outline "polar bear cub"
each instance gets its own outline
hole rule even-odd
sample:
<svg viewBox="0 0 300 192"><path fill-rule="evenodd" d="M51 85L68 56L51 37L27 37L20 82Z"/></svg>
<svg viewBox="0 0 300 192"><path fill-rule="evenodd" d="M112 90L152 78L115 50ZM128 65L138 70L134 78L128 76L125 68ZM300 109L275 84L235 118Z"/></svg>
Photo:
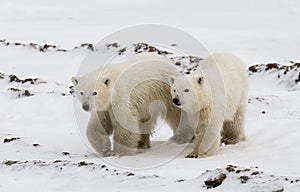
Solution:
<svg viewBox="0 0 300 192"><path fill-rule="evenodd" d="M175 105L180 108L188 114L189 127L193 127L197 134L193 151L186 157L193 158L212 155L216 153L220 145L221 137L224 144L233 144L245 140L244 129L245 107L247 98L248 82L248 76L246 67L240 59L230 54L222 53L216 53L206 58L202 63L200 68L190 74L177 77L169 76L169 83L171 87L172 100Z"/></svg>
<svg viewBox="0 0 300 192"><path fill-rule="evenodd" d="M171 61L165 57L157 54L149 53L141 53L124 62L117 64L110 64L99 70L86 75L82 77L73 77L72 79L76 95L82 103L82 108L87 111L93 111L87 129L87 135L90 142L97 152L106 152L110 149L108 136L113 133L113 154L120 155L132 155L139 151L138 149L145 149L150 147L150 135L153 131L159 117L163 118L173 130L175 134L171 139L177 142L189 142L192 138L194 133L183 134L175 132L180 123L182 118L181 109L173 105L168 80L169 76L179 76L179 72Z"/></svg>
<svg viewBox="0 0 300 192"><path fill-rule="evenodd" d="M80 102L83 110L90 113L90 118L86 130L86 134L89 141L92 146L97 152L103 156L107 156L111 155L111 147L110 136L113 132L113 128L110 116L108 111L97 111L94 107L96 99L100 99L97 97L98 91L95 86L99 75L102 70L96 70L82 76L76 76L72 77L72 82L74 86L74 92L77 98Z"/></svg>

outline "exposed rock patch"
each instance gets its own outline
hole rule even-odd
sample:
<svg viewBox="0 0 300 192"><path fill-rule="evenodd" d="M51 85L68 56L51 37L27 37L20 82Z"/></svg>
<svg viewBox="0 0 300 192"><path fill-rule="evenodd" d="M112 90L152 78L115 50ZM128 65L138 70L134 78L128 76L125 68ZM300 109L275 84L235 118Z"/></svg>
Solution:
<svg viewBox="0 0 300 192"><path fill-rule="evenodd" d="M12 138L5 138L3 141L3 143L9 143L13 141L18 140L21 138L19 137L14 137Z"/></svg>
<svg viewBox="0 0 300 192"><path fill-rule="evenodd" d="M277 63L258 64L251 66L248 68L250 78L251 76L264 75L273 76L275 82L277 78L277 80L279 85L284 85L291 89L297 85L300 81L300 63L296 63L291 61L291 65L284 65Z"/></svg>
<svg viewBox="0 0 300 192"><path fill-rule="evenodd" d="M14 93L17 98L25 97L29 97L35 95L29 91L30 90L24 89L12 88L8 88L8 91L12 92L13 93Z"/></svg>
<svg viewBox="0 0 300 192"><path fill-rule="evenodd" d="M260 192L265 191L283 191L290 188L298 188L300 191L300 185L297 184L300 180L299 178L289 177L270 175L263 172L258 169L258 167L250 167L246 168L238 166L232 165L228 165L227 167L218 169L219 168L212 170L208 170L195 180L203 182L203 187L207 189L216 188L221 191L223 186L232 186L233 183L241 185L243 191L256 191Z"/></svg>

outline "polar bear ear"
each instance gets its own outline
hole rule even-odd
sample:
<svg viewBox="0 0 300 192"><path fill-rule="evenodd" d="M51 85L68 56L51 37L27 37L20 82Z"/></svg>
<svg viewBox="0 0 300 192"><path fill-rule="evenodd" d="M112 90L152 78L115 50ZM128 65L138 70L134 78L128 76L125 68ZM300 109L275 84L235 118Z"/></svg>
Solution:
<svg viewBox="0 0 300 192"><path fill-rule="evenodd" d="M201 85L202 84L204 79L203 80L203 76L199 76L201 77L197 77L197 83Z"/></svg>
<svg viewBox="0 0 300 192"><path fill-rule="evenodd" d="M72 83L75 85L77 85L79 81L79 77L74 76L73 78L72 76Z"/></svg>
<svg viewBox="0 0 300 192"><path fill-rule="evenodd" d="M168 79L168 83L171 85L173 85L175 80L175 77L174 76L170 76Z"/></svg>

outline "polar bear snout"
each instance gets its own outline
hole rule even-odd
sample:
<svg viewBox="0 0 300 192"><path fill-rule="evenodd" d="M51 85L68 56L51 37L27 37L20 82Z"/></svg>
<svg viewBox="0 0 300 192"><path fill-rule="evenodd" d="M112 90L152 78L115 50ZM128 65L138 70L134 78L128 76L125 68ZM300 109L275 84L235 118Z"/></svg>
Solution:
<svg viewBox="0 0 300 192"><path fill-rule="evenodd" d="M90 106L87 104L83 104L82 106L83 110L88 111L86 112L90 111Z"/></svg>
<svg viewBox="0 0 300 192"><path fill-rule="evenodd" d="M175 105L180 106L181 104L179 99L177 98L173 98L172 101Z"/></svg>

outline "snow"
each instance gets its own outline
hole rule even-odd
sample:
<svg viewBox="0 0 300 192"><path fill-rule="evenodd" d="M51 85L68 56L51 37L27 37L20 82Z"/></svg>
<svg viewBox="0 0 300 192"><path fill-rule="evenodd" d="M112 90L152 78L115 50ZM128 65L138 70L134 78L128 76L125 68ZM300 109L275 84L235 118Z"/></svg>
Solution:
<svg viewBox="0 0 300 192"><path fill-rule="evenodd" d="M224 51L233 53L241 57L248 66L276 62L286 66L291 61L300 61L299 50L300 43L298 21L300 14L300 3L296 0L286 1L274 0L244 2L236 0L218 1L154 1L103 1L89 0L84 3L78 0L50 1L24 0L2 0L0 16L0 39L5 39L9 42L53 44L70 51L64 52L49 51L41 52L28 47L0 45L0 73L7 75L14 74L21 78L39 78L47 83L35 84L8 82L8 77L0 80L0 191L110 191L179 191L188 189L192 191L207 191L204 181L210 178L216 178L220 172L228 174L222 185L209 190L214 191L271 191L283 187L285 191L299 191L300 183L295 181L300 178L300 166L299 129L300 119L299 84L286 83L299 71L279 80L276 73L258 73L250 76L249 102L247 107L246 126L247 141L231 146L222 146L218 155L201 159L187 159L183 157L193 148L190 146L173 144L166 141L172 134L169 128L163 124L156 128L157 132L153 137L152 149L135 156L100 158L94 154L85 137L84 130L89 115L81 110L77 100L69 92L72 76L76 75L81 63L90 51L86 49L73 50L74 47L86 42L96 44L106 36L125 27L145 23L157 23L177 27L189 33L205 45L209 51ZM247 184L241 184L239 177L243 175L230 173L225 169L229 164L239 166L243 169L251 167L251 171L264 172L259 176L251 178ZM8 90L9 88L28 89L34 96L17 98L16 94ZM3 143L5 138L21 138L7 143ZM7 166L8 161L18 161ZM85 161L88 165L78 166ZM65 156L63 152L71 153Z"/></svg>

